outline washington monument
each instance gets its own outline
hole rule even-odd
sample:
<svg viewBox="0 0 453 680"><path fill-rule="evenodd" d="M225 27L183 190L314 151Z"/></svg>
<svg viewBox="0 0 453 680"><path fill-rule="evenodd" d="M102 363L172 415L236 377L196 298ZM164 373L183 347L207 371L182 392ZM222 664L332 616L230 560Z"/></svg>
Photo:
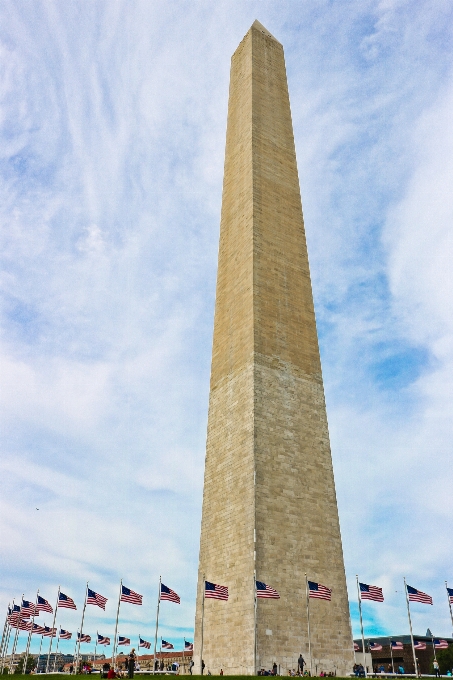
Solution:
<svg viewBox="0 0 453 680"><path fill-rule="evenodd" d="M256 20L232 56L225 159L211 377L194 646L196 673L203 655L207 673L254 674L261 667L268 669L275 662L283 670L296 667L300 652L310 666L306 598L306 578L332 589L331 601L310 598L311 661L313 669L349 673L353 663L352 636L320 360L283 50L283 46ZM228 601L204 599L204 580L229 588ZM255 579L277 589L280 599L255 599Z"/></svg>

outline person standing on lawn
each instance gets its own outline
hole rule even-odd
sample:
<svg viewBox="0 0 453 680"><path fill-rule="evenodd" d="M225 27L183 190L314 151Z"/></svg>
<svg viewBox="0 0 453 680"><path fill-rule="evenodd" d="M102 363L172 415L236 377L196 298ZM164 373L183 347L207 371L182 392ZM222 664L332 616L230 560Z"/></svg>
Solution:
<svg viewBox="0 0 453 680"><path fill-rule="evenodd" d="M128 657L128 677L130 678L134 678L135 664L136 661L135 648L133 648L130 653Z"/></svg>

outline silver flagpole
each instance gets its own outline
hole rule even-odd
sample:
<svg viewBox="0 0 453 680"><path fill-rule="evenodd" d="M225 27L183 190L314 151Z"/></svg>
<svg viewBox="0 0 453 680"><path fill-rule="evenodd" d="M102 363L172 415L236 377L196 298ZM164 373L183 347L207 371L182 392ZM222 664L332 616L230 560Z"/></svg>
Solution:
<svg viewBox="0 0 453 680"><path fill-rule="evenodd" d="M158 629L159 614L161 594L161 575L159 578L159 590L157 603L156 620L155 636L154 645L154 657L153 674L155 674L156 660L157 643Z"/></svg>
<svg viewBox="0 0 453 680"><path fill-rule="evenodd" d="M22 620L22 603L23 601L24 593L22 594L21 603L21 607L19 613L16 631L15 633L12 651L11 654L10 662L9 667L10 673L11 673L15 658L15 655L19 633L19 625L21 624Z"/></svg>
<svg viewBox="0 0 453 680"><path fill-rule="evenodd" d="M87 601L88 581L86 585L86 590L84 604L83 608L82 615L80 630L80 635L78 639L77 654L76 664L78 664L78 662L80 654L80 648L81 640L83 633L83 629L84 619L86 608Z"/></svg>
<svg viewBox="0 0 453 680"><path fill-rule="evenodd" d="M183 669L185 669L185 637L184 637L183 654Z"/></svg>
<svg viewBox="0 0 453 680"><path fill-rule="evenodd" d="M306 586L306 601L307 619L308 641L309 648L310 666L310 676L314 675L313 674L312 669L312 659L311 644L310 627L309 604L309 597L308 578L305 572Z"/></svg>
<svg viewBox="0 0 453 680"><path fill-rule="evenodd" d="M55 674L57 656L58 652L60 637L60 631L57 635L57 644L54 659L53 671ZM60 626L60 630L61 632L61 628Z"/></svg>
<svg viewBox="0 0 453 680"><path fill-rule="evenodd" d="M200 657L200 675L204 674L203 673L203 654L204 632L204 617L205 599L206 583L205 579L205 575L203 575L202 588L203 586L202 595L202 610L201 633Z"/></svg>
<svg viewBox="0 0 453 680"><path fill-rule="evenodd" d="M35 607L33 610L31 626L27 642L25 657L24 664L24 674L25 674L27 666L28 659L30 646L31 642L31 639L33 631L34 623L36 608L38 603L39 589L38 589L35 602Z"/></svg>
<svg viewBox="0 0 453 680"><path fill-rule="evenodd" d="M79 629L77 629L75 640L74 657L74 665L75 673L77 676L77 666L75 662L76 658L76 653L78 641L79 638L78 637Z"/></svg>
<svg viewBox="0 0 453 680"><path fill-rule="evenodd" d="M116 618L115 631L113 643L112 658L112 667L115 668L116 648L117 633L118 625L118 621L120 608L122 589L122 580L121 578L120 585L117 612Z"/></svg>
<svg viewBox="0 0 453 680"><path fill-rule="evenodd" d="M448 601L452 626L453 628L453 615L451 603L450 598L450 596L448 592L448 585L446 580L445 582L446 588Z"/></svg>
<svg viewBox="0 0 453 680"><path fill-rule="evenodd" d="M432 641L434 657L434 660L437 661L435 646L434 639L433 635L431 633Z"/></svg>
<svg viewBox="0 0 453 680"><path fill-rule="evenodd" d="M40 656L41 656L41 653L43 638L45 636L41 635L41 639L38 656L38 659L36 672L38 672Z"/></svg>
<svg viewBox="0 0 453 680"><path fill-rule="evenodd" d="M3 669L5 664L7 652L9 646L9 642L11 633L12 626L11 626L9 621L7 617L8 626L7 624L7 630L5 643L2 652L1 660L0 673L3 673ZM15 601L13 599L12 606L12 613L13 613ZM8 609L9 611L9 606ZM8 613L7 616L8 618Z"/></svg>
<svg viewBox="0 0 453 680"><path fill-rule="evenodd" d="M10 607L10 602L8 605L7 612L4 625L2 637L0 647L0 656L2 656L4 643L5 641L7 631L9 623L8 620L8 615Z"/></svg>
<svg viewBox="0 0 453 680"><path fill-rule="evenodd" d="M253 583L254 591L254 659L255 673L256 675L258 665L257 654L257 604L256 581L256 569L254 572L254 585Z"/></svg>
<svg viewBox="0 0 453 680"><path fill-rule="evenodd" d="M416 655L415 651L413 635L411 619L410 612L410 608L406 580L404 576L404 586L406 597L407 608L409 625L410 629L411 640L415 672L416 677L418 675L418 671Z"/></svg>
<svg viewBox="0 0 453 680"><path fill-rule="evenodd" d="M95 647L94 656L93 665L96 660L97 647L98 641L98 630L96 633L96 638Z"/></svg>
<svg viewBox="0 0 453 680"><path fill-rule="evenodd" d="M395 673L394 668L393 652L393 648L392 641L390 638L390 650L392 666L392 671L393 675Z"/></svg>
<svg viewBox="0 0 453 680"><path fill-rule="evenodd" d="M367 676L367 670L365 653L365 645L364 634L362 614L361 597L359 584L358 575L356 575L357 588L358 598L359 613L360 619L361 632L362 642L363 668L364 666L365 676Z"/></svg>
<svg viewBox="0 0 453 680"><path fill-rule="evenodd" d="M51 629L50 641L49 645L49 649L46 667L46 673L50 672L49 671L50 656L52 647L53 637L53 630L55 626L55 623L57 612L59 602L59 598L61 586L59 585L58 589L57 600L54 613L53 621Z"/></svg>

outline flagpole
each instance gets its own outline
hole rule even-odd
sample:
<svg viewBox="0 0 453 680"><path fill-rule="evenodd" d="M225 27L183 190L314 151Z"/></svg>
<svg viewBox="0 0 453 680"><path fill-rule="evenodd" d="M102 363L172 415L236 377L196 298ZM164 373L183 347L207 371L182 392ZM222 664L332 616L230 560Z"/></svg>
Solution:
<svg viewBox="0 0 453 680"><path fill-rule="evenodd" d="M404 585L406 597L407 610L408 614L408 618L410 630L411 640L413 655L415 674L417 677L418 673L417 662L414 644L413 634L412 627L410 612L410 608L408 595L407 588L406 579L404 576Z"/></svg>
<svg viewBox="0 0 453 680"><path fill-rule="evenodd" d="M200 657L200 675L204 674L203 673L203 655L204 633L204 619L205 597L205 593L206 587L205 576L203 573L203 579L202 584L203 588L202 593L202 610L201 633Z"/></svg>
<svg viewBox="0 0 453 680"><path fill-rule="evenodd" d="M31 640L34 624L35 615L36 611L36 608L38 604L39 589L38 589L35 602L35 606L33 610L32 618L31 627L28 638L27 643L25 655L24 666L24 674L25 674L27 666L28 659Z"/></svg>
<svg viewBox="0 0 453 680"><path fill-rule="evenodd" d="M159 578L159 588L157 604L156 619L155 637L154 644L154 659L153 674L155 674L156 661L157 641L158 631L159 611L160 607L161 589L161 575Z"/></svg>
<svg viewBox="0 0 453 680"><path fill-rule="evenodd" d="M55 623L57 612L59 601L60 591L61 587L59 584L57 598L54 614L53 621L51 628L51 631L49 648L48 657L46 665L46 673L50 672L49 671L50 656L52 647L53 637L53 630L55 626Z"/></svg>
<svg viewBox="0 0 453 680"><path fill-rule="evenodd" d="M122 589L122 580L121 578L120 585L118 604L116 618L115 631L113 643L112 658L112 665L115 669L116 649L117 631L118 625L118 621L120 608Z"/></svg>
<svg viewBox="0 0 453 680"><path fill-rule="evenodd" d="M8 612L9 614L10 603L8 603L7 612L5 619L5 620L0 647L0 656L2 656L3 652L3 648L8 628L9 623L8 620Z"/></svg>
<svg viewBox="0 0 453 680"><path fill-rule="evenodd" d="M57 645L55 653L53 669L54 674L55 673L56 663L57 656L58 652L60 638L60 634L58 632L57 639Z"/></svg>
<svg viewBox="0 0 453 680"><path fill-rule="evenodd" d="M96 637L95 648L93 664L96 660L96 656L98 640L98 630L96 633Z"/></svg>
<svg viewBox="0 0 453 680"><path fill-rule="evenodd" d="M78 641L79 638L78 637L79 629L77 629L76 637L75 640L74 657L74 661L76 660L76 653ZM75 674L77 675L77 666L74 662Z"/></svg>
<svg viewBox="0 0 453 680"><path fill-rule="evenodd" d="M87 601L88 581L86 585L86 590L84 604L83 608L82 615L80 630L80 634L78 637L77 653L76 660L76 665L78 665L78 662L80 654L80 648L81 640L83 633L83 629L84 619Z"/></svg>
<svg viewBox="0 0 453 680"><path fill-rule="evenodd" d="M431 633L432 641L434 657L434 659L437 663L437 660L435 648L434 638L432 634Z"/></svg>
<svg viewBox="0 0 453 680"><path fill-rule="evenodd" d="M183 653L183 668L185 671L185 637L182 639L184 640Z"/></svg>
<svg viewBox="0 0 453 680"><path fill-rule="evenodd" d="M305 572L306 586L306 601L307 619L308 641L309 648L310 664L310 676L312 676L312 659L311 644L310 627L309 604L308 580L308 579L307 575Z"/></svg>
<svg viewBox="0 0 453 680"><path fill-rule="evenodd" d="M256 582L256 569L254 572L254 585L253 583L254 589L254 669L255 667L254 673L256 674L258 665L257 660L257 605Z"/></svg>
<svg viewBox="0 0 453 680"><path fill-rule="evenodd" d="M38 660L36 672L38 672L40 656L41 656L41 652L43 639L43 634L41 635L41 639L40 646L38 656Z"/></svg>
<svg viewBox="0 0 453 680"><path fill-rule="evenodd" d="M19 612L17 626L12 649L9 667L10 672L11 672L13 664L14 664L15 654L19 632L19 625L21 624L22 620L22 605L23 601L24 593L22 595L20 611Z"/></svg>
<svg viewBox="0 0 453 680"><path fill-rule="evenodd" d="M1 662L0 671L2 674L5 663L11 632L12 627L8 619L8 613L7 615L7 628L6 639L4 645L2 649ZM15 602L13 598L12 605L12 609L11 613L13 613ZM7 612L9 612L9 604L8 606Z"/></svg>
<svg viewBox="0 0 453 680"><path fill-rule="evenodd" d="M365 652L365 645L364 634L362 614L362 610L360 590L359 584L358 575L356 575L357 589L358 599L359 613L361 630L362 644L363 665L365 674L365 678L367 676L367 672Z"/></svg>
<svg viewBox="0 0 453 680"><path fill-rule="evenodd" d="M392 664L392 671L393 675L395 673L394 668L393 651L393 646L391 638L389 641L390 645L391 660Z"/></svg>
<svg viewBox="0 0 453 680"><path fill-rule="evenodd" d="M448 601L452 626L453 628L453 615L451 603L450 598L448 591L448 585L446 580L445 582L446 588Z"/></svg>

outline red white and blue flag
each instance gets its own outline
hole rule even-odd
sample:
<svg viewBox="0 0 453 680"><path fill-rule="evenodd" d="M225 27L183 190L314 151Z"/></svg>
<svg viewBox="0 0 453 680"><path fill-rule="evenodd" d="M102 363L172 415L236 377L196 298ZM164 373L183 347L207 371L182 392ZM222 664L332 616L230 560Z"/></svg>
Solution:
<svg viewBox="0 0 453 680"><path fill-rule="evenodd" d="M279 593L275 589L268 585L263 582L256 581L256 598L280 599Z"/></svg>
<svg viewBox="0 0 453 680"><path fill-rule="evenodd" d="M88 588L87 593L87 604L96 605L105 610L105 606L108 599L92 590Z"/></svg>
<svg viewBox="0 0 453 680"><path fill-rule="evenodd" d="M100 645L110 646L110 638L99 634L97 636L97 643Z"/></svg>
<svg viewBox="0 0 453 680"><path fill-rule="evenodd" d="M122 636L118 636L118 644L119 646L124 645L130 645L130 639L126 637Z"/></svg>
<svg viewBox="0 0 453 680"><path fill-rule="evenodd" d="M77 608L73 600L68 596L61 592L59 593L58 602L58 607L63 608L67 608L76 610Z"/></svg>
<svg viewBox="0 0 453 680"><path fill-rule="evenodd" d="M185 642L185 651L193 651L193 643L186 641Z"/></svg>
<svg viewBox="0 0 453 680"><path fill-rule="evenodd" d="M39 625L39 624L34 623L32 630L32 633L42 635L44 635L45 631L45 629L44 627Z"/></svg>
<svg viewBox="0 0 453 680"><path fill-rule="evenodd" d="M49 637L55 637L57 633L57 629L55 628L51 628L45 625L43 635Z"/></svg>
<svg viewBox="0 0 453 680"><path fill-rule="evenodd" d="M139 647L144 647L142 648L150 649L151 645L151 643L147 641L143 640L140 636L139 641Z"/></svg>
<svg viewBox="0 0 453 680"><path fill-rule="evenodd" d="M447 641L443 639L434 639L434 647L437 649L447 649L448 647L449 646Z"/></svg>
<svg viewBox="0 0 453 680"><path fill-rule="evenodd" d="M370 651L381 651L383 648L381 644L370 641L369 643L369 647Z"/></svg>
<svg viewBox="0 0 453 680"><path fill-rule="evenodd" d="M308 581L309 595L310 598L315 598L322 599L330 601L331 597L332 590L331 589L316 582Z"/></svg>
<svg viewBox="0 0 453 680"><path fill-rule="evenodd" d="M205 598L209 598L213 599L224 600L224 601L228 600L228 587L220 585L205 581Z"/></svg>
<svg viewBox="0 0 453 680"><path fill-rule="evenodd" d="M403 650L404 648L404 646L402 642L400 641L391 641L392 650Z"/></svg>
<svg viewBox="0 0 453 680"><path fill-rule="evenodd" d="M408 585L407 584L407 589L408 597L409 601L418 602L428 604L433 604L432 597L423 592L416 589Z"/></svg>
<svg viewBox="0 0 453 680"><path fill-rule="evenodd" d="M162 583L161 584L161 600L167 600L175 603L180 604L180 598L175 591L174 591Z"/></svg>
<svg viewBox="0 0 453 680"><path fill-rule="evenodd" d="M69 631L62 629L60 629L59 638L62 639L68 640L72 638L72 633L69 632Z"/></svg>
<svg viewBox="0 0 453 680"><path fill-rule="evenodd" d="M35 604L29 601L23 600L22 599L21 612L22 618L28 618L34 615L39 614L36 610Z"/></svg>
<svg viewBox="0 0 453 680"><path fill-rule="evenodd" d="M414 649L422 650L426 650L426 643L422 641L416 640L414 640Z"/></svg>
<svg viewBox="0 0 453 680"><path fill-rule="evenodd" d="M371 600L379 602L383 602L384 600L382 588L375 586L362 583L359 583L360 593L361 600Z"/></svg>
<svg viewBox="0 0 453 680"><path fill-rule="evenodd" d="M53 609L52 607L47 600L39 595L38 595L36 607L37 611L45 611L51 613L53 613Z"/></svg>
<svg viewBox="0 0 453 680"><path fill-rule="evenodd" d="M77 635L77 637L80 643L90 643L91 641L91 636L87 634L80 634L80 632L78 632Z"/></svg>
<svg viewBox="0 0 453 680"><path fill-rule="evenodd" d="M173 644L170 643L165 640L162 639L161 644L161 648L164 649L174 649L174 648Z"/></svg>
<svg viewBox="0 0 453 680"><path fill-rule="evenodd" d="M143 596L126 587L123 584L122 587L120 601L127 602L138 605L142 605L142 598Z"/></svg>
<svg viewBox="0 0 453 680"><path fill-rule="evenodd" d="M453 589L447 587L447 592L450 605L451 604L453 604Z"/></svg>

